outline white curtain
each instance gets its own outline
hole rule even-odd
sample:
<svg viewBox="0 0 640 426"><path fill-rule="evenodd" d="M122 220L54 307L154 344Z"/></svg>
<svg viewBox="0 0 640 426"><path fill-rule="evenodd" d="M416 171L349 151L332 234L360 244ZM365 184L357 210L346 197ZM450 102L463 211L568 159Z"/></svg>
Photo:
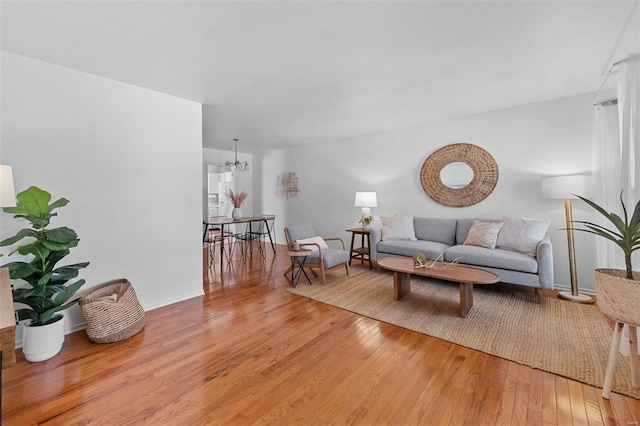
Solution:
<svg viewBox="0 0 640 426"><path fill-rule="evenodd" d="M629 215L633 214L633 209L640 198L640 66L640 53L629 56L625 62L620 65L620 74L617 87L618 91L618 108L620 128L621 154L621 189L625 192L623 197ZM640 253L636 252L632 258L635 269L637 270L640 262Z"/></svg>
<svg viewBox="0 0 640 426"><path fill-rule="evenodd" d="M632 54L620 65L617 86L617 105L607 102L596 106L596 116L595 139L593 154L594 200L608 211L622 215L620 200L621 191L629 216L633 213L632 209L640 198L640 89L640 54ZM596 242L598 267L622 269L625 267L623 254L618 247L599 237ZM640 264L640 253L635 253L633 259L635 270ZM610 224L598 217L597 222L610 228Z"/></svg>
<svg viewBox="0 0 640 426"><path fill-rule="evenodd" d="M594 190L593 197L594 201L609 211L619 211L619 197L621 189L621 173L612 172L621 170L621 149L617 101L609 101L597 105L595 113L595 142L593 146L593 169L592 173ZM597 264L598 268L606 267L620 269L624 268L624 258L616 245L603 238L595 238L597 253ZM607 226L606 220L597 214L595 220L599 225Z"/></svg>

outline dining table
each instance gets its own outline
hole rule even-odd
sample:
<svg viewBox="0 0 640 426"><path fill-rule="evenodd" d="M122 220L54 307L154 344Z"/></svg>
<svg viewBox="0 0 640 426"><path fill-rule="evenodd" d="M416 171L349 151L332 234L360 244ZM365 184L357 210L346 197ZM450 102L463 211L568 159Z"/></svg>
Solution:
<svg viewBox="0 0 640 426"><path fill-rule="evenodd" d="M269 238L274 255L276 252L276 248L269 227L268 218L261 216L249 216L236 219L225 217L217 217L203 220L203 241L205 240L207 232L210 226L216 227L220 228L221 235L224 235L225 231L225 227L238 224L249 224L249 233L251 233L253 224L263 222ZM221 238L220 249L220 268L221 274L223 269L224 245L226 238Z"/></svg>

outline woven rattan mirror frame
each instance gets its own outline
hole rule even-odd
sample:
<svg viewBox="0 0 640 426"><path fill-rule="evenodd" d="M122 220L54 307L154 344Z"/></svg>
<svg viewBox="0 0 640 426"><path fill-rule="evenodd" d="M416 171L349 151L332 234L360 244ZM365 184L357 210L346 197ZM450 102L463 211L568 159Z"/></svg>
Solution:
<svg viewBox="0 0 640 426"><path fill-rule="evenodd" d="M489 196L497 184L499 174L497 164L492 156L485 150L475 145L464 143L458 143L445 146L432 153L423 163L420 174L420 179L423 189L428 196L440 204L451 207L465 207L477 204ZM466 164L473 170L473 178L469 184L461 188L451 188L442 183L441 172L444 167L455 162L461 162Z"/></svg>

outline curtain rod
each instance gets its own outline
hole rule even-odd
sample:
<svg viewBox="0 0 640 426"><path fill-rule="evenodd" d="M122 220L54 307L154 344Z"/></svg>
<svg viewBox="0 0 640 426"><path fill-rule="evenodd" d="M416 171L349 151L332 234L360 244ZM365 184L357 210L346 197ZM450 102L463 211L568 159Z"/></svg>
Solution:
<svg viewBox="0 0 640 426"><path fill-rule="evenodd" d="M631 53L625 58L617 61L612 64L596 94L593 101L593 106L598 105L597 100L609 77L614 70L614 68L618 66L623 63L627 62L629 60L640 56L640 53Z"/></svg>
<svg viewBox="0 0 640 426"><path fill-rule="evenodd" d="M599 103L595 101L599 98L598 97L603 89L609 77L614 70L614 68L627 61L627 60L632 58L636 56L638 54L631 54L626 58L617 61L612 64L604 79L597 92L593 100L593 106L595 106L599 104Z"/></svg>
<svg viewBox="0 0 640 426"><path fill-rule="evenodd" d="M615 52L619 47L621 41L623 37L630 25L631 21L635 15L637 11L640 4L640 1L635 1L629 13L613 49L612 50L610 55L605 64L609 62L613 57ZM609 77L615 67L640 54L640 53L634 53L636 54L631 54L626 58L613 63L606 74L604 80L599 88L593 101L593 106L597 105L596 100L597 100Z"/></svg>
<svg viewBox="0 0 640 426"><path fill-rule="evenodd" d="M618 99L607 99L593 104L593 106L602 106L604 107L609 106L613 106L618 104Z"/></svg>

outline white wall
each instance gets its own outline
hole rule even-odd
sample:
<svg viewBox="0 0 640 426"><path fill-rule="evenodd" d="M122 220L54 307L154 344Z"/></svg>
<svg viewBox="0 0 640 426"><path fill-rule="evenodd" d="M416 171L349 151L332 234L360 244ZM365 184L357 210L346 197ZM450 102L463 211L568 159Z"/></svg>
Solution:
<svg viewBox="0 0 640 426"><path fill-rule="evenodd" d="M278 233L288 224L312 223L318 235L342 236L348 243L346 229L357 226L360 210L354 206L355 191L377 191L379 207L371 209L374 216L400 214L440 217L500 217L504 215L551 218L552 222L550 234L554 245L555 279L558 288L568 288L569 282L566 238L562 200L543 200L541 194L541 178L545 176L590 173L593 126L592 94L589 94L464 117L397 130L355 137L327 144L304 146L292 149L268 152L261 155L262 171L256 179L262 181L261 209L278 214ZM500 174L497 187L487 199L476 205L464 209L441 206L429 198L421 187L419 173L423 162L432 152L443 146L461 142L476 144L491 153L498 165ZM576 234L580 289L594 290L595 244L590 235ZM286 170L296 172L300 180L300 192L296 198L278 201L274 194L276 176ZM574 203L574 219L592 218L591 211L578 203Z"/></svg>
<svg viewBox="0 0 640 426"><path fill-rule="evenodd" d="M91 261L90 266L80 274L88 281L83 290L107 280L123 277L131 281L144 308L148 310L202 294L201 197L202 128L200 104L20 56L2 52L2 118L0 163L13 165L16 193L34 185L51 192L54 198L66 197L71 204L59 210L59 217L53 219L52 225L76 229L81 241L68 258L68 262ZM1 212L0 236L5 239L28 222L19 223ZM82 327L84 320L76 305L68 312L67 331Z"/></svg>

